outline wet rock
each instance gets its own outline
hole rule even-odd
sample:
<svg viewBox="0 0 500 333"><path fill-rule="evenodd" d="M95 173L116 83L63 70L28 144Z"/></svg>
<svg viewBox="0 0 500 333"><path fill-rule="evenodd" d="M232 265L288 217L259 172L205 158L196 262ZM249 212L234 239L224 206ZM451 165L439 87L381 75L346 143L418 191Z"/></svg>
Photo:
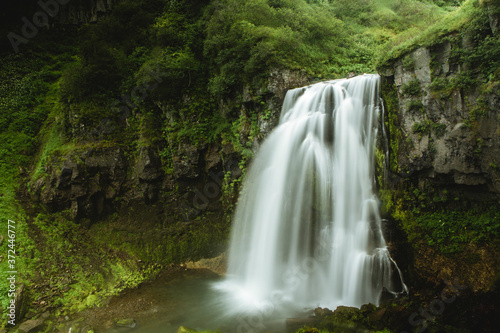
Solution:
<svg viewBox="0 0 500 333"><path fill-rule="evenodd" d="M51 312L47 311L43 313L42 314L39 319L45 320L49 318L50 317L50 313Z"/></svg>
<svg viewBox="0 0 500 333"><path fill-rule="evenodd" d="M71 324L68 330L69 333L94 333L94 331L93 327L89 324L82 322L76 322Z"/></svg>
<svg viewBox="0 0 500 333"><path fill-rule="evenodd" d="M89 325L85 325L80 331L80 333L94 333L94 329Z"/></svg>
<svg viewBox="0 0 500 333"><path fill-rule="evenodd" d="M270 71L269 82L267 88L268 92L272 93L277 97L283 99L286 93L289 89L304 86L308 84L309 80L305 72L294 71L290 70L277 69L273 69Z"/></svg>
<svg viewBox="0 0 500 333"><path fill-rule="evenodd" d="M401 283L399 283L398 282L398 287L394 286L394 292L389 291L385 286L384 288L383 286L381 295L379 297L379 304L385 304L389 302L394 299L397 295L395 292L399 292L404 293L403 287ZM393 278L393 280L398 280L397 282L401 281L394 276L399 276L397 270L393 268L391 271Z"/></svg>
<svg viewBox="0 0 500 333"><path fill-rule="evenodd" d="M136 325L136 321L132 318L127 318L125 319L115 319L115 326L121 328L135 328L137 324Z"/></svg>
<svg viewBox="0 0 500 333"><path fill-rule="evenodd" d="M142 195L146 203L154 203L158 198L161 183L161 179L164 175L161 166L161 162L157 150L150 146L141 147L135 168Z"/></svg>
<svg viewBox="0 0 500 333"><path fill-rule="evenodd" d="M493 2L487 2L486 6L487 6L488 13L491 31L494 33L496 33L500 24L500 14L498 10L498 3L496 4Z"/></svg>
<svg viewBox="0 0 500 333"><path fill-rule="evenodd" d="M18 330L21 333L26 333L31 332L31 333L39 331L39 330L44 323L44 321L40 319L35 319L37 320L28 320L20 324Z"/></svg>
<svg viewBox="0 0 500 333"><path fill-rule="evenodd" d="M291 333L293 333L302 328L305 326L312 326L316 323L314 318L287 318L285 322L286 328L286 332Z"/></svg>
<svg viewBox="0 0 500 333"><path fill-rule="evenodd" d="M383 317L387 310L387 308L381 308L370 314L368 318L371 324L372 323L377 322L381 320Z"/></svg>
<svg viewBox="0 0 500 333"><path fill-rule="evenodd" d="M226 274L227 266L227 253L224 253L217 257L206 259L202 259L196 262L186 262L186 268L191 269L208 269L217 274L222 275Z"/></svg>

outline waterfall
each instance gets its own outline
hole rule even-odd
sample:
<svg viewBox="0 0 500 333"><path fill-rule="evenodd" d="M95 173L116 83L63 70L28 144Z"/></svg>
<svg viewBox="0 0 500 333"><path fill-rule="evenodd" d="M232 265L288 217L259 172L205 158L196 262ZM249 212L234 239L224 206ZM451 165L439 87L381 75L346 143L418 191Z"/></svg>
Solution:
<svg viewBox="0 0 500 333"><path fill-rule="evenodd" d="M394 293L405 289L399 270L389 255L381 229L381 219L379 213L379 201L375 194L375 165L374 154L382 107L379 95L379 75L365 75L353 78L330 81L288 91L284 103L279 124L263 143L250 168L235 213L231 238L227 278L216 287L233 294L235 308L287 302L302 307L322 306L334 309L340 305L359 307L367 303L378 304L384 288Z"/></svg>

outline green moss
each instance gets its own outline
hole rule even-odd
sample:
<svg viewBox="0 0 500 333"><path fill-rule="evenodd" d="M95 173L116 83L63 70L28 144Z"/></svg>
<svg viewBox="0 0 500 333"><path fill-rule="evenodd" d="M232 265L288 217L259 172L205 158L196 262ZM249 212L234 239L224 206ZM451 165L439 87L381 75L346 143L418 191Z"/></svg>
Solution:
<svg viewBox="0 0 500 333"><path fill-rule="evenodd" d="M398 161L399 145L402 134L400 129L398 117L399 113L399 102L397 94L397 89L394 83L388 83L385 79L381 89L381 93L385 106L385 125L388 130L388 138L390 147L389 158L389 167L391 171L398 172Z"/></svg>
<svg viewBox="0 0 500 333"><path fill-rule="evenodd" d="M411 96L416 96L421 94L421 89L420 82L416 79L414 79L412 80L406 84L403 84L401 87L402 92L404 95Z"/></svg>
<svg viewBox="0 0 500 333"><path fill-rule="evenodd" d="M226 243L228 235L228 224L226 220L212 213L204 213L191 222L184 222L186 218L181 212L175 217L175 221L168 224L154 223L143 224L139 229L134 222L134 218L146 214L142 208L138 207L137 211L130 209L123 218L111 217L107 220L92 226L93 233L95 233L97 241L103 244L107 244L115 250L123 251L133 257L139 259L146 264L152 264L167 266L173 263L182 263L188 261L196 261L202 258L214 256L220 253L222 244Z"/></svg>
<svg viewBox="0 0 500 333"><path fill-rule="evenodd" d="M418 227L425 236L424 240L429 245L435 248L441 253L448 255L464 251L469 244L473 243L479 245L493 245L500 234L500 209L494 206L484 210L454 211L448 211L418 214L415 218L416 223Z"/></svg>
<svg viewBox="0 0 500 333"><path fill-rule="evenodd" d="M442 99L448 98L451 94L453 90L453 86L447 78L439 76L435 78L434 78L429 86L429 88L433 96Z"/></svg>
<svg viewBox="0 0 500 333"><path fill-rule="evenodd" d="M409 55L404 56L402 60L403 66L405 69L410 70L411 70L415 69L415 60L408 54Z"/></svg>
<svg viewBox="0 0 500 333"><path fill-rule="evenodd" d="M33 242L28 234L29 230L26 214L18 202L16 196L21 178L29 167L31 156L35 151L37 142L36 138L42 124L50 111L54 98L54 86L58 76L58 69L47 61L42 53L40 59L23 54L0 58L0 114L0 190L2 194L0 200L0 231L1 235L7 235L7 220L12 220L16 222L16 253L28 253L32 250ZM16 255L16 271L21 272L17 276L17 283L29 283L29 265L30 259L28 255ZM11 270L7 265L7 261L3 260L0 264L0 294L8 295L7 272ZM0 300L0 306L6 309L9 299L3 296ZM7 242L4 242L0 248L3 253L7 253ZM6 313L4 312L1 319L5 319Z"/></svg>
<svg viewBox="0 0 500 333"><path fill-rule="evenodd" d="M425 112L425 108L423 104L420 100L412 100L408 103L407 107L410 112L426 113Z"/></svg>
<svg viewBox="0 0 500 333"><path fill-rule="evenodd" d="M435 123L428 119L425 120L421 122L415 122L413 125L412 130L413 132L418 134L420 139L423 135L429 135L432 133L437 138L438 138L444 135L446 131L446 125L439 123Z"/></svg>
<svg viewBox="0 0 500 333"><path fill-rule="evenodd" d="M419 134L419 137L423 136L421 135L426 135L430 134L430 129L431 129L429 121L425 121L421 122L417 122L413 124L412 129L413 132Z"/></svg>
<svg viewBox="0 0 500 333"><path fill-rule="evenodd" d="M482 96L478 97L474 106L469 106L469 119L472 121L476 121L487 116L490 111L491 111L487 100L483 94Z"/></svg>
<svg viewBox="0 0 500 333"><path fill-rule="evenodd" d="M145 280L155 275L160 268L153 266L138 267L137 260L129 254L121 253L119 257L107 243L100 243L79 225L72 222L68 219L69 212L47 215L39 214L33 222L26 226L26 235L21 246L21 251L33 259L27 260L23 268L23 279L29 289L29 299L36 301L30 306L37 307L40 299L45 300L46 304L53 307L59 307L59 311L66 313L82 310L89 307L100 306L107 297L117 294L127 288L133 288ZM47 280L51 283L50 289L46 288ZM31 241L36 238L36 242Z"/></svg>

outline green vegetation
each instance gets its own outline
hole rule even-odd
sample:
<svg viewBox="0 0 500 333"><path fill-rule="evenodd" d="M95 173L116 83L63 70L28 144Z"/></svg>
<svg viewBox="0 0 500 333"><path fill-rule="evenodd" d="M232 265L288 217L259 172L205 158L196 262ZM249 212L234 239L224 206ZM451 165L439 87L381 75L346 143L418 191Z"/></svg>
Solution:
<svg viewBox="0 0 500 333"><path fill-rule="evenodd" d="M422 102L420 101L412 100L408 103L407 107L410 112L412 112L425 113L425 108Z"/></svg>
<svg viewBox="0 0 500 333"><path fill-rule="evenodd" d="M381 309L372 304L365 304L360 308L340 306L334 311L319 308L315 309L314 323L314 327L304 327L296 331L298 333L317 333L340 332L367 330L367 331L379 333L389 333L392 331L384 327L384 319L372 320L371 317ZM384 308L383 312L390 312L399 307L397 304L387 304L382 307Z"/></svg>
<svg viewBox="0 0 500 333"><path fill-rule="evenodd" d="M460 253L464 251L468 245L472 244L481 245L492 245L498 242L498 238L500 235L500 210L496 207L492 207L486 210L452 211L448 211L420 214L415 217L416 224L427 237L424 238L427 244L435 248L441 253L449 255L449 254Z"/></svg>
<svg viewBox="0 0 500 333"><path fill-rule="evenodd" d="M381 95L385 103L387 115L385 125L388 130L388 136L390 148L389 162L390 170L394 172L399 172L398 167L398 154L400 146L400 142L402 142L403 135L400 127L398 118L399 102L397 94L397 89L394 83L382 85Z"/></svg>
<svg viewBox="0 0 500 333"><path fill-rule="evenodd" d="M440 77L438 77L434 78L429 87L430 90L433 96L443 99L448 98L451 94L453 90L453 86L452 84L447 78L438 76Z"/></svg>
<svg viewBox="0 0 500 333"><path fill-rule="evenodd" d="M416 29L409 29L387 43L385 47L388 51L379 54L378 63L378 67L382 67L390 61L400 57L419 47L430 46L439 43L440 39L452 33L460 30L468 23L475 18L479 14L483 15L485 11L480 9L477 0L468 0L463 2L459 8L449 13L440 19L438 23L430 22L422 30Z"/></svg>
<svg viewBox="0 0 500 333"><path fill-rule="evenodd" d="M2 194L0 198L0 234L7 236L7 220L12 220L16 222L16 248L18 254L16 260L16 268L21 272L27 272L26 267L29 260L22 247L30 242L27 232L26 216L16 197L16 192L19 188L19 175L24 173L36 148L38 131L49 111L52 99L50 86L57 77L60 68L56 58L56 62L38 59L27 55L18 55L0 58L0 105L1 109L0 116L0 190ZM0 295L7 295L8 286L6 278L8 269L7 260L1 260L0 265ZM6 239L0 247L2 254L7 254L8 245ZM1 297L1 307L6 308L8 299ZM21 281L28 276L20 274Z"/></svg>
<svg viewBox="0 0 500 333"><path fill-rule="evenodd" d="M382 191L382 196L384 203L383 211L390 214L399 221L408 238L409 243L417 250L424 244L433 248L439 253L448 256L461 255L470 250L471 246L480 247L486 246L500 249L500 211L497 204L484 205L479 202L469 202L453 195L446 189L428 189L422 190L413 185L408 179L394 191Z"/></svg>
<svg viewBox="0 0 500 333"><path fill-rule="evenodd" d="M414 123L413 128L412 127L413 132L419 134L420 138L423 135L430 135L431 133L435 135L435 137L439 138L439 137L443 136L446 130L446 125L439 123L435 123L427 119L421 122L418 122Z"/></svg>
<svg viewBox="0 0 500 333"><path fill-rule="evenodd" d="M450 97L453 91L479 85L480 98L471 107L469 126L490 113L485 95L498 88L500 61L500 43L489 27L486 6L494 1L339 0L123 0L113 5L113 11L95 23L67 29L42 31L24 47L24 54L1 56L0 62L0 234L6 235L4 220L11 219L18 223L17 238L20 253L18 260L19 279L29 287L31 300L50 299L50 306L62 306L65 313L100 304L105 297L137 285L167 265L214 255L227 238L227 218L232 212L247 165L253 156L254 143L262 138L259 126L262 120L274 120L277 116L268 104L268 81L271 70L292 69L313 80L330 79L374 71L401 56L405 70L415 70L415 61L408 53L418 47L448 41L452 44L451 63L477 69L449 78L435 77L430 86L431 92L443 100ZM111 215L88 230L73 221L68 211L52 212L30 202L28 183L46 177L47 164L73 150L110 145L123 146L130 161L137 157L138 148L148 144L159 148L163 170L171 177L174 158L182 156L184 144L202 148L206 145L229 146L239 163L242 176L234 177L226 170L221 200L226 216L200 215L187 222L179 215L167 225L144 225L140 235L131 221L119 226L120 216ZM429 207L436 209L446 196L426 197L417 205L412 200L413 190L399 192L400 200L387 197L389 210L404 223L410 235L425 235L427 243L446 254L456 253L468 242L480 244L498 235L498 213L493 210L483 213L472 211L449 214L427 211ZM399 102L395 86L382 86L382 93L388 112L386 119L391 153L389 164L392 172L403 173L398 163L398 153L411 143L404 140L398 118ZM443 136L446 127L426 119L412 129L420 135ZM401 87L404 95L421 96L421 85L416 79ZM6 260L0 262L0 295L6 295ZM415 98L407 107L412 112L424 114L423 103ZM51 281L56 294L49 298L46 289L40 287L41 281ZM471 41L472 50L462 50L460 42L465 39ZM480 153L484 143L478 140L476 153ZM7 244L4 240L0 250L6 254ZM1 297L0 306L5 307L8 300ZM65 272L75 280L66 282ZM12 21L3 12L0 17Z"/></svg>
<svg viewBox="0 0 500 333"><path fill-rule="evenodd" d="M403 84L401 87L403 94L410 96L415 96L420 94L421 92L420 82L416 79L413 79L413 80L407 83L408 84Z"/></svg>
<svg viewBox="0 0 500 333"><path fill-rule="evenodd" d="M148 213L139 207L136 207L137 212L131 211L124 217L113 216L91 227L91 231L96 234L95 240L101 244L107 244L114 250L129 254L133 258L142 261L148 269L166 267L172 264L178 264L188 261L196 261L205 257L212 257L218 255L226 243L229 223L219 215L209 212L198 216L190 222L186 223L184 216L176 216L175 223L143 223L140 227L135 223L136 219ZM153 206L152 210L157 209Z"/></svg>
<svg viewBox="0 0 500 333"><path fill-rule="evenodd" d="M36 301L30 306L37 308L45 305L58 307L67 314L100 304L108 296L116 294L126 288L135 287L147 277L151 275L152 266L145 269L137 268L137 261L132 258L117 260L115 256L106 254L109 250L104 243L96 243L86 230L69 220L69 212L64 211L57 214L49 215L39 214L33 222L28 224L29 228L28 233L31 239L37 239L36 245L33 241L23 244L23 251L32 258L26 270L29 274L26 281L30 293L29 298ZM54 286L49 289L43 287L48 283Z"/></svg>

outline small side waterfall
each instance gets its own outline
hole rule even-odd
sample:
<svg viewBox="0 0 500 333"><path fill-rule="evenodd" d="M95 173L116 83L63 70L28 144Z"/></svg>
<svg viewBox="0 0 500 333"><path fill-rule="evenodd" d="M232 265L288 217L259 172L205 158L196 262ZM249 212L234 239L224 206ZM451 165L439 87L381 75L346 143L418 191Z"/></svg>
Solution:
<svg viewBox="0 0 500 333"><path fill-rule="evenodd" d="M389 255L381 229L381 219L379 213L379 201L374 193L375 181L374 153L381 109L378 75L364 75L353 78L330 81L288 91L285 99L279 124L262 145L250 168L235 214L229 256L228 277L216 287L241 298L234 303L243 306L262 304L277 299L302 307L322 306L334 309L340 305L360 307L364 303L378 304L384 287L390 292L401 292L405 288L398 269Z"/></svg>

